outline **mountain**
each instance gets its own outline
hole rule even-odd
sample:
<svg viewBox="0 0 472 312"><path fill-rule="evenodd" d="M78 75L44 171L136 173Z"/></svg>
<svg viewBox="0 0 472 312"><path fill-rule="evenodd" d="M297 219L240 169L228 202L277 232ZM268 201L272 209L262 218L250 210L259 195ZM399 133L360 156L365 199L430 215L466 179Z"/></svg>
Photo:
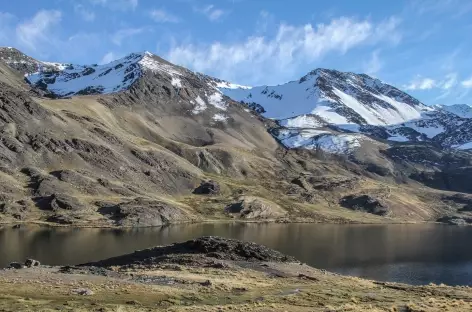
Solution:
<svg viewBox="0 0 472 312"><path fill-rule="evenodd" d="M27 74L32 73L37 71L41 68L45 70L56 71L63 70L69 64L56 63L39 61L31 57L26 55L20 51L12 47L0 47L0 60L2 61L10 67L18 71L23 74Z"/></svg>
<svg viewBox="0 0 472 312"><path fill-rule="evenodd" d="M411 96L398 89L379 80L364 74L345 73L334 70L316 69L299 80L276 86L263 86L251 88L220 88L224 94L258 111L266 117L278 120L279 127L273 130L274 135L287 147L292 148L304 147L308 149L321 148L328 152L341 153L350 152L354 149L360 148L363 142L373 143L370 137L382 140L401 142L430 142L444 147L465 149L472 145L472 138L468 134L471 130L468 119L472 118L472 108L466 105L428 107Z"/></svg>
<svg viewBox="0 0 472 312"><path fill-rule="evenodd" d="M420 221L469 222L472 216L468 208L472 203L472 187L468 182L472 169L472 156L466 149L472 139L469 119L442 109L429 107L394 87L368 76L323 69L314 70L297 81L278 86L251 87L238 85L172 64L149 52L135 53L104 65L78 65L41 62L12 48L2 48L0 67L0 222L35 221L81 225L112 226L146 226L206 220L253 219L318 222L391 222Z"/></svg>

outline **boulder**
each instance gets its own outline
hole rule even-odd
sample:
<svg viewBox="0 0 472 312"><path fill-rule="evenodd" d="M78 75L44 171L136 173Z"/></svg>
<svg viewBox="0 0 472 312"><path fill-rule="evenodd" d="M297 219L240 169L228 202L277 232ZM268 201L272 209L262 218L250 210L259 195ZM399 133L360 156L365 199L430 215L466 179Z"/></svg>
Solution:
<svg viewBox="0 0 472 312"><path fill-rule="evenodd" d="M22 269L24 267L23 264L17 262L13 262L9 264L9 268L16 269Z"/></svg>
<svg viewBox="0 0 472 312"><path fill-rule="evenodd" d="M390 212L389 208L377 199L371 196L367 195L351 195L343 197L340 201L340 205L346 208L353 209L351 210L361 211L381 216L389 216Z"/></svg>
<svg viewBox="0 0 472 312"><path fill-rule="evenodd" d="M204 195L216 195L220 193L220 185L216 182L212 180L208 180L210 181L205 181L200 184L200 186L195 189L193 193L195 194Z"/></svg>
<svg viewBox="0 0 472 312"><path fill-rule="evenodd" d="M28 259L26 260L24 265L29 268L33 267L37 267L40 266L40 262L36 260L32 259Z"/></svg>
<svg viewBox="0 0 472 312"><path fill-rule="evenodd" d="M81 288L77 289L73 289L72 292L74 294L84 296L89 296L94 295L94 292L92 290L85 288Z"/></svg>
<svg viewBox="0 0 472 312"><path fill-rule="evenodd" d="M286 216L287 212L282 208L278 205L272 202L262 198L251 196L243 196L239 198L239 201L230 205L225 208L225 212L236 217L244 219L274 219Z"/></svg>

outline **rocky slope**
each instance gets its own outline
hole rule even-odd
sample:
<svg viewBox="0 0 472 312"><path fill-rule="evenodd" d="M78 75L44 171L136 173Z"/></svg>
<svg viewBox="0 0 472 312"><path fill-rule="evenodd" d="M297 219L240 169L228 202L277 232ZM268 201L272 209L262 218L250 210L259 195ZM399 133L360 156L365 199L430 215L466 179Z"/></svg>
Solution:
<svg viewBox="0 0 472 312"><path fill-rule="evenodd" d="M236 85L179 67L149 53L135 53L109 64L85 66L73 65L36 69L34 64L43 63L9 48L1 50L6 64L0 62L0 197L0 218L3 222L36 221L89 226L148 226L213 219L224 220L237 219L326 222L389 222L425 220L433 221L448 216L468 218L469 212L464 209L472 191L466 182L471 164L469 152L447 148L468 141L467 118L426 106L397 89L363 75L345 74L333 71L317 70L289 86L298 92L281 95L277 88L252 88ZM285 103L301 98L313 108L291 105L298 110L271 120L269 103L276 103L274 112L283 112ZM267 103L245 102L237 95L248 92L255 98L268 98ZM373 209L358 209L359 200L374 205ZM406 142L392 141L392 137L400 135L411 138ZM445 130L432 136L438 126ZM16 64L33 64L25 67Z"/></svg>

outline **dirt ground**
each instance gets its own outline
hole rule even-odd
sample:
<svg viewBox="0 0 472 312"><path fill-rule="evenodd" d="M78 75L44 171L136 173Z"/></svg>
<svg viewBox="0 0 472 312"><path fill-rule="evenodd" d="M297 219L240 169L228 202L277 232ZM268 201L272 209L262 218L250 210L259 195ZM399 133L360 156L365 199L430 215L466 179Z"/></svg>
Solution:
<svg viewBox="0 0 472 312"><path fill-rule="evenodd" d="M10 269L0 271L0 311L203 311L406 311L472 311L472 290L468 287L452 287L440 285L431 285L419 287L400 284L374 282L351 277L346 277L320 270L299 263L240 263L225 261L220 268L207 268L168 264L145 269L137 267L120 268L116 267L111 270L93 269L74 269L67 271L58 267L44 267L24 269Z"/></svg>

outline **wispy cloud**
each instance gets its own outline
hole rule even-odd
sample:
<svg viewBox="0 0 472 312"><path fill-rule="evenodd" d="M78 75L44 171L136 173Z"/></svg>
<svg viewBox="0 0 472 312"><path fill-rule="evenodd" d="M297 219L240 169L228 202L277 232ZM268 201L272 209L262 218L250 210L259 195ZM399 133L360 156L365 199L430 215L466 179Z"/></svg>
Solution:
<svg viewBox="0 0 472 312"><path fill-rule="evenodd" d="M448 90L452 88L457 85L457 73L449 73L451 74L447 74L444 80L440 83L440 87L443 89Z"/></svg>
<svg viewBox="0 0 472 312"><path fill-rule="evenodd" d="M407 90L426 90L434 88L436 84L436 80L429 78L424 78L420 76L418 76L407 85L403 87Z"/></svg>
<svg viewBox="0 0 472 312"><path fill-rule="evenodd" d="M139 4L139 0L89 0L92 4L96 5L100 5L107 8L114 10L124 10L122 11L131 10L135 10Z"/></svg>
<svg viewBox="0 0 472 312"><path fill-rule="evenodd" d="M16 34L18 42L22 45L26 46L32 50L36 50L38 44L48 43L51 40L50 33L54 28L58 24L59 24L62 18L62 12L55 10L41 10L31 19L24 22L16 26Z"/></svg>
<svg viewBox="0 0 472 312"><path fill-rule="evenodd" d="M224 10L217 8L212 4L210 5L205 6L207 7L199 8L195 8L195 12L196 11L203 14L211 21L216 21L223 17L226 12Z"/></svg>
<svg viewBox="0 0 472 312"><path fill-rule="evenodd" d="M184 44L173 46L167 54L167 58L173 62L187 66L197 71L208 72L223 78L249 83L274 83L281 82L291 77L294 72L329 53L345 53L356 46L365 45L373 45L382 42L398 43L401 37L397 29L399 21L394 17L377 24L371 22L367 20L359 21L352 18L342 17L332 20L326 24L293 26L288 24L280 25L275 37L269 37L255 35L248 37L243 41L227 44L216 42L206 45Z"/></svg>
<svg viewBox="0 0 472 312"><path fill-rule="evenodd" d="M130 37L143 33L145 30L145 28L124 28L126 29L121 29L115 32L111 37L111 41L116 45L120 46L124 40Z"/></svg>
<svg viewBox="0 0 472 312"><path fill-rule="evenodd" d="M463 87L468 88L472 88L472 77L469 77L471 78L462 81L461 84Z"/></svg>
<svg viewBox="0 0 472 312"><path fill-rule="evenodd" d="M180 19L176 16L171 13L167 12L168 11L161 9L157 9L159 10L154 10L150 12L150 15L153 20L160 23L176 23L180 22Z"/></svg>
<svg viewBox="0 0 472 312"><path fill-rule="evenodd" d="M371 53L371 57L369 61L365 64L364 69L365 73L369 75L375 76L380 70L383 66L383 62L380 60L379 55L380 50L376 50Z"/></svg>
<svg viewBox="0 0 472 312"><path fill-rule="evenodd" d="M94 12L85 8L85 6L81 4L75 4L74 6L74 10L83 20L88 21L94 21L96 16Z"/></svg>
<svg viewBox="0 0 472 312"><path fill-rule="evenodd" d="M99 64L107 64L117 59L116 54L112 52L108 52L108 53L104 55Z"/></svg>
<svg viewBox="0 0 472 312"><path fill-rule="evenodd" d="M441 95L444 96L449 94L451 89L457 85L457 73L449 73L442 79L435 79L427 77L423 77L420 75L418 75L407 85L403 87L407 90L427 90L435 88L445 90L445 92Z"/></svg>

